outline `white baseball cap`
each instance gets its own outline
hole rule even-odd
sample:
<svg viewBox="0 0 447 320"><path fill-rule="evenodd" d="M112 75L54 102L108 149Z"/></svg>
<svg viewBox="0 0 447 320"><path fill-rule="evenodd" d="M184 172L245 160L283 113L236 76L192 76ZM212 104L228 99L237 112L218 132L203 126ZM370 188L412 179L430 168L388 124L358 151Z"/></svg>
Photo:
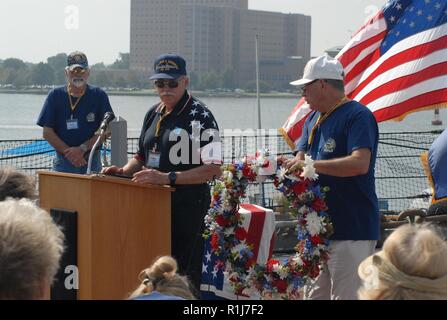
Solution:
<svg viewBox="0 0 447 320"><path fill-rule="evenodd" d="M336 59L325 55L309 60L304 69L303 78L289 83L292 85L297 86L301 86L311 82L318 79L325 79L344 80L344 70L342 64Z"/></svg>

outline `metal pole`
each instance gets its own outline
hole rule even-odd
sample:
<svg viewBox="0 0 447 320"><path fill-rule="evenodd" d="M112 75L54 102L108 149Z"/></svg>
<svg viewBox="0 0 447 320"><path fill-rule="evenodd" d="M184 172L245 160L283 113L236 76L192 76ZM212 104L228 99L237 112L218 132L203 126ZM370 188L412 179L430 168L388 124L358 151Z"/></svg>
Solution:
<svg viewBox="0 0 447 320"><path fill-rule="evenodd" d="M255 44L256 64L256 89L257 96L256 94L257 99L257 103L258 123L258 129L261 129L261 117L260 98L260 94L259 75L259 65L258 46L258 39L259 35L255 35Z"/></svg>
<svg viewBox="0 0 447 320"><path fill-rule="evenodd" d="M91 170L92 161L94 154L95 153L98 146L99 145L101 144L101 141L103 133L101 130L101 134L98 137L95 143L90 152L88 160L88 164L86 174L89 175L92 173Z"/></svg>
<svg viewBox="0 0 447 320"><path fill-rule="evenodd" d="M256 135L257 137L260 133L261 125L261 116L260 95L259 74L259 65L258 44L258 40L259 36L257 33L255 36L255 43L256 65L256 92L257 102L258 124L258 131ZM264 183L260 182L260 186L261 204L264 208L265 206L265 196ZM261 148L260 144L256 143L259 150L260 146ZM261 141L257 138L257 142Z"/></svg>

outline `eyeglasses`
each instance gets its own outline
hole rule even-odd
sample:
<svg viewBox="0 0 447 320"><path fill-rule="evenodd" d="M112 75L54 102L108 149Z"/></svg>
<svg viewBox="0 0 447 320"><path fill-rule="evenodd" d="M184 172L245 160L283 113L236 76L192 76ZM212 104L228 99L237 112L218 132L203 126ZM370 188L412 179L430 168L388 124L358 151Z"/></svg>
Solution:
<svg viewBox="0 0 447 320"><path fill-rule="evenodd" d="M178 79L158 79L154 81L154 85L158 88L162 88L166 86L167 86L170 88L177 88L179 84L179 83Z"/></svg>
<svg viewBox="0 0 447 320"><path fill-rule="evenodd" d="M318 79L316 79L312 81L299 88L298 90L300 94L303 94L306 89L307 88L312 84L320 80Z"/></svg>

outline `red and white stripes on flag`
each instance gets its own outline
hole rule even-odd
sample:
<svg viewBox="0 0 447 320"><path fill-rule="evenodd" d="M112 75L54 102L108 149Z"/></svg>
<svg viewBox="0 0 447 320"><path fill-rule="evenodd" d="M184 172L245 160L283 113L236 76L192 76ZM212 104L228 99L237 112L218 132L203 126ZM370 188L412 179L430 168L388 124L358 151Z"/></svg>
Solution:
<svg viewBox="0 0 447 320"><path fill-rule="evenodd" d="M246 242L253 245L253 253L257 263L263 265L271 258L274 245L275 223L275 217L274 213L271 209L267 209L260 206L249 204L240 204L239 212L244 218L242 226L247 232Z"/></svg>
<svg viewBox="0 0 447 320"><path fill-rule="evenodd" d="M348 44L344 47L336 57L342 64L345 70L345 89L348 97L365 105L373 112L378 122L394 119L401 120L407 115L413 112L428 109L447 107L447 1L435 0L391 0L355 34ZM302 98L293 110L280 132L286 139L293 150L301 135L301 130L304 123L311 110Z"/></svg>
<svg viewBox="0 0 447 320"><path fill-rule="evenodd" d="M240 204L239 212L244 219L242 226L247 232L246 240L247 244L253 245L253 253L257 263L261 265L265 265L267 261L271 258L273 250L275 238L275 214L271 209L267 209L260 206L248 204ZM241 296L236 296L229 280L230 275L226 272L223 273L215 268L214 255L211 255L210 248L210 239L205 240L205 250L202 271L202 277L201 292L205 295L205 299L215 299L215 297L219 297L232 300L251 300L260 298L255 292L251 297Z"/></svg>

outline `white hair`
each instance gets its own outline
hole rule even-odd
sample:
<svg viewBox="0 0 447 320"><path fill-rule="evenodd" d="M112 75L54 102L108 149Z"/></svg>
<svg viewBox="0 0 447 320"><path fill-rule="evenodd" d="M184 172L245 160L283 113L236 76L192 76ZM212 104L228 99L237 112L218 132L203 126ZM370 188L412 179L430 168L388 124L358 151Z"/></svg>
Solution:
<svg viewBox="0 0 447 320"><path fill-rule="evenodd" d="M0 299L34 299L39 294L43 281L52 282L59 267L59 263L63 250L64 236L60 229L52 220L50 214L36 206L33 202L27 199L15 200L9 199L0 203Z"/></svg>

